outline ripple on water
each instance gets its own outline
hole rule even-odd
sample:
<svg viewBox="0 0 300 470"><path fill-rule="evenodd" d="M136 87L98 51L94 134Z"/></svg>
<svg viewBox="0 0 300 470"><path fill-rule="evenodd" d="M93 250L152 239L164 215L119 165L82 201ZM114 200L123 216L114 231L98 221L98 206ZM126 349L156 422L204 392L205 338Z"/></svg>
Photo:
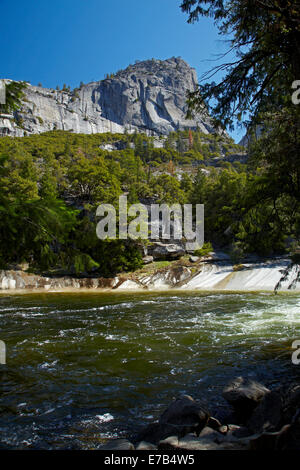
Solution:
<svg viewBox="0 0 300 470"><path fill-rule="evenodd" d="M149 420L155 420L170 400L179 393L187 393L216 404L222 388L227 380L237 375L250 375L266 382L275 383L283 377L298 373L291 365L289 348L294 338L300 337L300 295L232 294L173 294L114 294L96 295L36 295L1 299L0 306L1 338L7 342L8 363L5 370L0 372L4 392L0 408L0 438L8 447L23 448L30 446L36 448L97 448L100 439L126 434Z"/></svg>

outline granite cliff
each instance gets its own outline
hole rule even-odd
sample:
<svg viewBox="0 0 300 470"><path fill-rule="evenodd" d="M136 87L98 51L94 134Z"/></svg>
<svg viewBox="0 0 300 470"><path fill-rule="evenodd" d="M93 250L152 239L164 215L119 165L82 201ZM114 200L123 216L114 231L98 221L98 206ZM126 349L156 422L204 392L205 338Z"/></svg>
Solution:
<svg viewBox="0 0 300 470"><path fill-rule="evenodd" d="M199 129L206 134L214 132L211 119L205 109L193 120L186 120L186 96L187 90L194 91L197 85L196 71L180 58L173 58L163 61L154 59L136 63L103 80L86 84L72 91L59 91L36 86L28 85L25 91L26 96L21 109L13 115L0 118L0 135L22 136L59 129L88 134L109 132L120 133L145 132L150 135L164 135L175 130L188 128Z"/></svg>

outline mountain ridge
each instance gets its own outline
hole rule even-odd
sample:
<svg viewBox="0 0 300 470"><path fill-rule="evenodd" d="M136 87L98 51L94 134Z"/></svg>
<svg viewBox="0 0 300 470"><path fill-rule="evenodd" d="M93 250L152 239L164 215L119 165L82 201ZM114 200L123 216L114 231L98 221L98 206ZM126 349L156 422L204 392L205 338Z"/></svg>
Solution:
<svg viewBox="0 0 300 470"><path fill-rule="evenodd" d="M187 106L186 101L188 91L194 91L197 86L197 72L182 59L174 57L166 60L148 60L136 63L102 80L85 84L74 90L56 90L28 84L25 90L25 98L21 107L14 115L0 118L0 135L21 136L41 133L53 130L68 130L77 133L89 134L110 132L115 133L126 133L143 132L149 135L166 135L175 130L198 129L207 134L214 133L222 134L221 130L214 129L212 120L205 108L193 119L186 119Z"/></svg>

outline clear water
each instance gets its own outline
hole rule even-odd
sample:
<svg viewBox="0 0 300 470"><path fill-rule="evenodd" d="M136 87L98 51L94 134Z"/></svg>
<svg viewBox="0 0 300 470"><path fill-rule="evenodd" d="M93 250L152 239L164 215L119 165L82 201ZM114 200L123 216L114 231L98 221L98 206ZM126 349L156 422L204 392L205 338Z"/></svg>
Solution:
<svg viewBox="0 0 300 470"><path fill-rule="evenodd" d="M300 380L300 367L291 363L291 345L294 339L300 339L300 295L178 293L44 294L0 297L0 338L7 344L7 365L0 367L0 446L4 448L87 449L97 448L105 439L134 433L144 425L155 420L175 395L186 393L201 399L213 410L224 405L220 395L224 384L233 377L240 375L251 376L273 387L281 381Z"/></svg>

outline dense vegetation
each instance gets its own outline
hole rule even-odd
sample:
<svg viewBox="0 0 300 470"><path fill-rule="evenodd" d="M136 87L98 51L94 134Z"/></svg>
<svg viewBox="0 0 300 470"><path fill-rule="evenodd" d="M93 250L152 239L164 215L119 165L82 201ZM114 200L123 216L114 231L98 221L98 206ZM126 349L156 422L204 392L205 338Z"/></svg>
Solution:
<svg viewBox="0 0 300 470"><path fill-rule="evenodd" d="M166 138L154 139L141 134L129 135L108 134L94 135L81 135L60 131L53 132L19 138L4 137L0 139L0 235L1 239L0 260L2 268L17 263L28 262L31 269L47 272L69 272L73 274L91 273L108 276L121 271L134 270L142 265L142 256L138 246L131 241L112 240L106 241L97 240L95 212L100 203L111 203L118 206L118 197L122 194L127 194L129 203L153 201L172 203L204 203L206 214L206 240L231 250L233 255L237 257L244 251L268 254L283 250L287 236L293 237L298 228L299 219L286 223L292 198L277 198L275 190L262 199L261 194L269 188L269 175L267 170L256 164L254 159L246 166L238 162L231 164L225 160L242 150L229 137L216 135L205 135L200 132L182 131L172 133ZM290 173L296 169L289 168Z"/></svg>

